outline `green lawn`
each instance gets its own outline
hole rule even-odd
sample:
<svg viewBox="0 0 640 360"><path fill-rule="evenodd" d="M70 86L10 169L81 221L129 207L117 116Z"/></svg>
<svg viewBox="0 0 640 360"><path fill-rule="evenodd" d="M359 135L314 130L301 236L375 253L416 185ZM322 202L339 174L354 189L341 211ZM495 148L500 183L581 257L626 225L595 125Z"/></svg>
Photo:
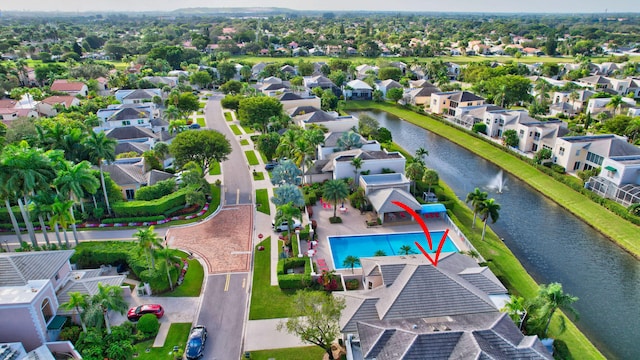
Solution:
<svg viewBox="0 0 640 360"><path fill-rule="evenodd" d="M201 102L203 101L199 102L199 108L201 109L205 107L206 106L206 102Z"/></svg>
<svg viewBox="0 0 640 360"><path fill-rule="evenodd" d="M295 292L291 290L283 291L277 286L270 286L270 254L271 242L270 237L268 237L257 245L254 253L254 269L253 282L251 294L251 303L249 315L249 320L253 320L279 318L283 318L291 316L292 303ZM257 246L264 246L264 251L258 251Z"/></svg>
<svg viewBox="0 0 640 360"><path fill-rule="evenodd" d="M227 122L228 121L233 121L233 120L232 116L230 112L224 112L224 116Z"/></svg>
<svg viewBox="0 0 640 360"><path fill-rule="evenodd" d="M253 360L271 360L269 359L278 360L317 360L321 359L325 353L323 349L317 346L309 346L309 347L277 349L256 351L252 351L250 359Z"/></svg>
<svg viewBox="0 0 640 360"><path fill-rule="evenodd" d="M264 180L264 173L262 172L254 171L253 174L253 180L256 181Z"/></svg>
<svg viewBox="0 0 640 360"><path fill-rule="evenodd" d="M239 127L237 125L233 124L231 124L230 127L234 135L241 135L243 134Z"/></svg>
<svg viewBox="0 0 640 360"><path fill-rule="evenodd" d="M154 339L148 340L134 345L135 352L139 354L135 359L142 360L172 360L176 358L172 353L174 346L178 346L178 348L184 350L189 333L191 329L191 323L172 323L169 330L164 346L156 348L152 347ZM145 352L146 348L150 348L150 352Z"/></svg>
<svg viewBox="0 0 640 360"><path fill-rule="evenodd" d="M267 164L269 162L266 156L260 151L259 152L259 153L261 157L261 158L263 161L263 163Z"/></svg>
<svg viewBox="0 0 640 360"><path fill-rule="evenodd" d="M175 288L174 291L159 295L165 297L196 297L200 296L202 286L204 277L204 270L199 261L195 259L188 260L189 266L183 283ZM177 256L183 258L187 258L189 255L183 251L175 250Z"/></svg>
<svg viewBox="0 0 640 360"><path fill-rule="evenodd" d="M247 139L243 139L241 140L240 141L240 145L244 146L249 145L249 141Z"/></svg>
<svg viewBox="0 0 640 360"><path fill-rule="evenodd" d="M640 241L638 241L639 227L619 217L603 207L596 204L583 195L543 173L527 163L487 142L439 121L403 108L384 103L350 101L347 105L350 109L359 110L372 108L387 111L408 121L444 137L461 146L492 162L526 182L535 189L565 208L636 256L640 258Z"/></svg>
<svg viewBox="0 0 640 360"><path fill-rule="evenodd" d="M270 210L269 201L268 190L266 189L257 189L255 198L256 200L257 210L265 214L270 215Z"/></svg>
<svg viewBox="0 0 640 360"><path fill-rule="evenodd" d="M221 166L219 162L215 162L214 164L210 166L209 173L209 175L220 175L221 173Z"/></svg>
<svg viewBox="0 0 640 360"><path fill-rule="evenodd" d="M252 166L260 164L255 153L253 150L244 151L249 164L250 165Z"/></svg>
<svg viewBox="0 0 640 360"><path fill-rule="evenodd" d="M246 134L250 134L254 133L254 130L248 126L242 126L242 128Z"/></svg>
<svg viewBox="0 0 640 360"><path fill-rule="evenodd" d="M201 127L205 127L206 125L204 117L199 117L197 118L197 122Z"/></svg>
<svg viewBox="0 0 640 360"><path fill-rule="evenodd" d="M488 263L490 268L508 289L510 293L517 294L529 299L535 297L538 289L538 285L533 278L529 275L516 257L492 230L488 227L485 241L481 241L481 231L482 227L477 224L475 229L471 229L473 213L466 205L459 200L450 188L441 182L440 184L443 188L447 197L455 201L452 218L460 229ZM574 359L603 359L603 356L579 330L571 321L566 321L567 330L562 334L557 336L560 319L560 313L553 319L550 331L551 335L565 341ZM393 113L405 119L409 119L414 112L400 114ZM494 147L481 141L480 144L472 144L474 153L476 148L483 144L493 148ZM389 148L401 150L397 145L393 144ZM468 137L467 141L475 138L461 132L457 131ZM382 106L383 111L393 106ZM424 127L424 121L418 121L419 125ZM430 119L429 122L441 123ZM460 139L452 139L456 143ZM426 117L414 114L421 118ZM407 154L407 159L412 155ZM516 161L524 164L521 160ZM443 124L447 128L451 128Z"/></svg>

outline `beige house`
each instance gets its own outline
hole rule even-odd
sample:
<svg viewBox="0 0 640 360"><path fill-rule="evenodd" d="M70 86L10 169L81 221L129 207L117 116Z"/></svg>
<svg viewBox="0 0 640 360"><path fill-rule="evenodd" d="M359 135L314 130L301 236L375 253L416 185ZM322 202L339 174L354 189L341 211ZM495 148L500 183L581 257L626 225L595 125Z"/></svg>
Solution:
<svg viewBox="0 0 640 360"><path fill-rule="evenodd" d="M57 115L56 105L61 106L65 108L69 108L72 106L78 106L80 103L79 99L74 96L68 95L66 96L51 96L42 100L41 102L36 105L36 108L39 113L45 116L53 116Z"/></svg>
<svg viewBox="0 0 640 360"><path fill-rule="evenodd" d="M83 96L87 96L88 92L88 88L87 85L81 82L75 82L64 80L55 80L49 89L54 92L61 92L66 93L71 96L76 96L78 95Z"/></svg>
<svg viewBox="0 0 640 360"><path fill-rule="evenodd" d="M430 112L432 113L453 116L455 115L455 109L462 106L476 106L484 104L485 99L470 92L464 91L452 91L450 92L438 92L431 94L431 101Z"/></svg>
<svg viewBox="0 0 640 360"><path fill-rule="evenodd" d="M286 92L276 97L282 103L284 112L287 112L292 109L300 107L313 107L318 109L321 108L321 99L314 95L310 96L301 96L297 94L290 92Z"/></svg>

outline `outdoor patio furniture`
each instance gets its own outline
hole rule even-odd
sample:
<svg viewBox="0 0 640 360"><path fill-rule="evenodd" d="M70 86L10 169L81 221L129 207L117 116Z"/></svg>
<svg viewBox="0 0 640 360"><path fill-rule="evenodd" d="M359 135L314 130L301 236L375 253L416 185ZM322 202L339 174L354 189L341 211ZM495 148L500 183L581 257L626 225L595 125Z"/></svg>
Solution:
<svg viewBox="0 0 640 360"><path fill-rule="evenodd" d="M321 258L319 259L317 259L316 264L317 262L318 269L320 272L325 271L329 271L329 269L326 263L326 260Z"/></svg>

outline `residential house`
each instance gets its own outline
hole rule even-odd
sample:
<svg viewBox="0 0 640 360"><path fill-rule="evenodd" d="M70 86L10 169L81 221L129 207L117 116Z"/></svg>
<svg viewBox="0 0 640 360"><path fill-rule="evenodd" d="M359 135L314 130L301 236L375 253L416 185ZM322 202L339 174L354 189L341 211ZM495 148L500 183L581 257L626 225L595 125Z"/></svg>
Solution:
<svg viewBox="0 0 640 360"><path fill-rule="evenodd" d="M105 131L106 136L115 140L119 143L125 142L146 143L152 148L154 147L155 143L159 141L168 142L172 140L173 136L167 132L162 132L154 133L149 127L131 126L123 126L119 127L115 127Z"/></svg>
<svg viewBox="0 0 640 360"><path fill-rule="evenodd" d="M299 108L300 107L313 107L319 109L321 106L321 99L314 95L308 96L303 96L290 92L286 92L276 97L282 103L284 112L288 112L290 110ZM291 114L290 114L290 116L296 116Z"/></svg>
<svg viewBox="0 0 640 360"><path fill-rule="evenodd" d="M82 359L82 357L70 341L57 341L53 342L48 342L37 348L29 352L25 351L23 344L19 342L7 343L0 343L0 359L4 360L15 359L29 359L46 360L69 359Z"/></svg>
<svg viewBox="0 0 640 360"><path fill-rule="evenodd" d="M382 93L384 98L386 98L387 91L390 89L394 88L398 88L403 89L403 86L398 82L392 79L389 79L381 81L377 81L375 85L376 89L381 91Z"/></svg>
<svg viewBox="0 0 640 360"><path fill-rule="evenodd" d="M5 342L21 342L26 350L30 351L50 342L56 341L61 330L68 317L59 315L64 312L58 307L68 300L68 289L72 288L76 291L89 295L94 295L97 290L97 282L103 282L107 284L121 285L125 277L120 275L101 277L102 273L94 271L90 276L98 279L94 287L86 288L74 287L76 282L81 280L72 268L69 260L75 250L50 251L15 253L0 253L0 315L2 322L0 329L0 339Z"/></svg>
<svg viewBox="0 0 640 360"><path fill-rule="evenodd" d="M88 92L88 86L82 82L73 82L65 80L54 80L50 88L54 92L62 92L67 94L71 96L76 96L78 95L83 96L87 96Z"/></svg>
<svg viewBox="0 0 640 360"><path fill-rule="evenodd" d="M427 108L431 105L431 96L435 93L440 93L440 88L433 86L426 86L408 90L404 93L403 98L405 102L417 106L423 106Z"/></svg>
<svg viewBox="0 0 640 360"><path fill-rule="evenodd" d="M422 206L409 191L398 187L389 187L372 191L368 194L367 198L372 207L375 212L376 216L380 220L382 224L398 221L416 221L404 209L399 207L395 202L399 202L409 207L414 211L420 213Z"/></svg>
<svg viewBox="0 0 640 360"><path fill-rule="evenodd" d="M252 79L258 79L260 76L262 72L267 65L267 63L261 62L258 63L252 66Z"/></svg>
<svg viewBox="0 0 640 360"><path fill-rule="evenodd" d="M323 160L317 160L314 164L305 174L305 181L312 176L315 182L331 179L353 178L355 171L351 162L354 158L358 158L362 159L362 163L361 172L372 174L380 174L386 172L404 173L406 159L398 152L388 152L384 149L381 151L374 151L357 148L355 149L340 151L330 154Z"/></svg>
<svg viewBox="0 0 640 360"><path fill-rule="evenodd" d="M430 112L437 114L443 114L451 116L455 115L455 109L460 106L475 106L484 104L484 98L478 96L470 92L464 91L451 91L449 92L439 92L431 94L431 101Z"/></svg>
<svg viewBox="0 0 640 360"><path fill-rule="evenodd" d="M450 80L458 80L459 77L461 72L461 68L458 64L450 62L445 62L446 67L447 65L447 70L448 76Z"/></svg>
<svg viewBox="0 0 640 360"><path fill-rule="evenodd" d="M123 196L127 200L131 200L135 199L135 192L144 186L150 186L160 181L175 177L174 175L169 173L157 170L153 170L145 172L145 167L142 161L137 161L141 159L136 159L137 163L133 164L121 163L114 163L103 165L103 171L109 173L112 180L121 188Z"/></svg>
<svg viewBox="0 0 640 360"><path fill-rule="evenodd" d="M118 90L115 94L115 98L123 104L138 104L148 102L153 102L154 97L158 97L163 98L163 94L161 89L156 88L152 89L136 89Z"/></svg>
<svg viewBox="0 0 640 360"><path fill-rule="evenodd" d="M368 84L361 80L355 80L349 81L346 85L344 93L346 98L350 100L372 100L372 95L373 89Z"/></svg>
<svg viewBox="0 0 640 360"><path fill-rule="evenodd" d="M485 111L484 122L487 126L487 135L496 138L501 138L505 131L510 130L515 130L519 138L518 150L525 152L535 152L544 148L552 150L558 137L565 136L568 132L566 124L559 120L555 119L544 121L538 120L529 116L526 110L496 110Z"/></svg>
<svg viewBox="0 0 640 360"><path fill-rule="evenodd" d="M317 152L318 156L318 160L326 160L332 154L342 150L339 145L339 139L343 136L344 132L329 132L325 134L325 139L323 143L318 146ZM370 151L381 151L381 146L379 142L375 140L368 140L356 133L355 134L359 137L360 149Z"/></svg>
<svg viewBox="0 0 640 360"><path fill-rule="evenodd" d="M628 98L622 98L622 103L620 104L618 109L614 109L608 106L612 98L589 98L587 107L586 111L594 115L604 112L608 113L612 115L617 114L622 114L627 112L627 108L635 107L636 103L634 99Z"/></svg>
<svg viewBox="0 0 640 360"><path fill-rule="evenodd" d="M317 87L319 87L324 90L330 89L338 97L342 95L342 91L328 78L322 75L318 75L314 76L307 76L303 77L304 85L310 92Z"/></svg>
<svg viewBox="0 0 640 360"><path fill-rule="evenodd" d="M0 99L0 118L5 124L9 124L11 120L14 120L20 117L29 117L33 118L38 117L38 113L35 109L35 102L32 101L32 96L26 93L21 100L5 99Z"/></svg>
<svg viewBox="0 0 640 360"><path fill-rule="evenodd" d="M341 116L334 112L326 112L316 108L315 111L309 111L295 115L292 118L293 123L305 129L309 127L312 124L320 126L327 129L330 132L346 132L358 126L358 119L351 115ZM305 107L306 110L312 110L311 108ZM298 111L303 111L299 106Z"/></svg>
<svg viewBox="0 0 640 360"><path fill-rule="evenodd" d="M356 78L361 80L365 78L371 74L373 74L377 75L379 68L378 66L374 66L366 64L364 64L356 66Z"/></svg>
<svg viewBox="0 0 640 360"><path fill-rule="evenodd" d="M480 122L484 122L485 117L487 112L505 110L504 108L491 104L482 104L484 105L459 107L455 109L455 114L452 120L455 124L466 127L468 129L472 129L473 125ZM489 134L489 131L486 132Z"/></svg>
<svg viewBox="0 0 640 360"><path fill-rule="evenodd" d="M153 103L143 103L139 104L115 104L109 105L107 109L99 109L96 114L100 120L100 125L98 128L94 128L94 131L102 130L106 130L117 127L130 126L151 127L151 121L159 115L159 112Z"/></svg>
<svg viewBox="0 0 640 360"><path fill-rule="evenodd" d="M77 106L80 104L80 100L77 97L69 95L63 96L59 96L51 96L44 99L36 105L37 112L44 116L54 116L58 114L56 107L59 106L69 109L72 106Z"/></svg>
<svg viewBox="0 0 640 360"><path fill-rule="evenodd" d="M360 175L358 181L359 187L363 188L366 196L367 196L379 190L388 189L397 189L402 190L409 194L411 181L402 173L388 173L386 174L364 175Z"/></svg>
<svg viewBox="0 0 640 360"><path fill-rule="evenodd" d="M567 172L572 172L602 167L605 158L636 155L640 155L640 148L628 143L627 138L612 134L601 134L598 135L562 137L557 139L553 152L553 162L565 168Z"/></svg>
<svg viewBox="0 0 640 360"><path fill-rule="evenodd" d="M289 65L283 65L280 69L281 72L285 74L288 74L290 78L291 77L296 76L297 72L295 68L293 66Z"/></svg>
<svg viewBox="0 0 640 360"><path fill-rule="evenodd" d="M565 116L570 117L574 116L578 113L570 103L564 102L558 102L560 103L555 103L550 105L549 108L549 114L552 116L557 116L561 114Z"/></svg>
<svg viewBox="0 0 640 360"><path fill-rule="evenodd" d="M572 92L566 91L558 91L553 93L552 100L554 104L565 103L569 103L573 108L576 113L580 112L585 108L588 101L595 93L594 91L590 90L576 90L573 99Z"/></svg>
<svg viewBox="0 0 640 360"><path fill-rule="evenodd" d="M179 78L176 76L146 76L141 79L146 80L158 87L160 88L164 88L166 86L170 86L168 87L172 88L176 87L179 83Z"/></svg>
<svg viewBox="0 0 640 360"><path fill-rule="evenodd" d="M590 178L588 184L589 189L601 196L607 198L612 199L626 207L632 204L640 203L640 155L617 156L612 156L604 159L601 165L601 170L598 175Z"/></svg>
<svg viewBox="0 0 640 360"><path fill-rule="evenodd" d="M624 96L630 93L630 87L632 90L633 96L635 95L638 87L638 83L636 79L629 77L622 79L612 78L599 75L594 75L588 77L582 78L578 80L579 84L597 91L602 91L611 90L616 94Z"/></svg>

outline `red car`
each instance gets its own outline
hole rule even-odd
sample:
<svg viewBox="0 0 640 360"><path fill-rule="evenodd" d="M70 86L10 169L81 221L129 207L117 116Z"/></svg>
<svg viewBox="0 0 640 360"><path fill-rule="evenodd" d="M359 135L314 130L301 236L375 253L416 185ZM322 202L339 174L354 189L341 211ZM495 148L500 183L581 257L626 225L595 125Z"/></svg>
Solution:
<svg viewBox="0 0 640 360"><path fill-rule="evenodd" d="M130 321L137 321L141 317L146 314L154 314L159 320L164 314L164 310L162 306L158 304L145 304L140 306L129 309L127 316Z"/></svg>

